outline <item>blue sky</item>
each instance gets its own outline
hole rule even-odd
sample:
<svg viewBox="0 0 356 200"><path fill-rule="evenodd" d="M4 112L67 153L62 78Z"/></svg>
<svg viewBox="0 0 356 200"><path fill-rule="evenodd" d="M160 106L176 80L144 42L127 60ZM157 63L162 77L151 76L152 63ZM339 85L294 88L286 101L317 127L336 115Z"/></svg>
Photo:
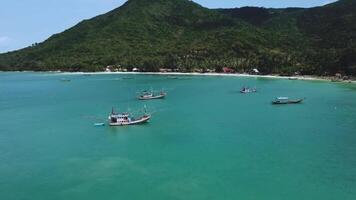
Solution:
<svg viewBox="0 0 356 200"><path fill-rule="evenodd" d="M82 20L87 19L111 10L123 4L127 0L1 0L0 9L0 52L5 52L22 48L30 45L36 42L41 42L53 34L58 33L73 26ZM247 6L280 7L311 7L326 4L336 0L196 0L194 1L206 7L213 8L227 8Z"/></svg>

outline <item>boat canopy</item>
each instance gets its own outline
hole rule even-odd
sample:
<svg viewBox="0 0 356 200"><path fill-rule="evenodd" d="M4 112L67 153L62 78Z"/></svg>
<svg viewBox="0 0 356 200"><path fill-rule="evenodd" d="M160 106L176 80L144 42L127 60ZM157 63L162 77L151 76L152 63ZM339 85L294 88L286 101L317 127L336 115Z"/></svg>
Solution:
<svg viewBox="0 0 356 200"><path fill-rule="evenodd" d="M288 100L290 98L286 97L277 97L278 100Z"/></svg>

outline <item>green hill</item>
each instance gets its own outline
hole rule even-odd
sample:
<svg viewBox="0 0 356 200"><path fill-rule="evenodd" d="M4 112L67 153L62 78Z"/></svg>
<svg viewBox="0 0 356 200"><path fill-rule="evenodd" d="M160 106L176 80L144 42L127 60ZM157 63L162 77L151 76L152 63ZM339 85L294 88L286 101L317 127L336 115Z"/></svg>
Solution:
<svg viewBox="0 0 356 200"><path fill-rule="evenodd" d="M59 34L54 35L42 43L20 50L0 55L0 70L52 70L75 71L102 71L106 65L115 65L130 69L136 67L146 71L156 71L160 68L172 68L187 72L196 69L214 68L219 71L224 66L234 68L239 72L248 71L252 68L258 68L265 73L275 73L290 74L297 71L307 74L319 74L340 72L350 74L356 74L355 46L354 42L356 35L355 3L351 0L344 0L321 7L306 9L295 8L281 9L270 9L249 7L230 9L208 9L188 0L129 0L122 6L106 14L98 16L92 19L83 21L77 25Z"/></svg>

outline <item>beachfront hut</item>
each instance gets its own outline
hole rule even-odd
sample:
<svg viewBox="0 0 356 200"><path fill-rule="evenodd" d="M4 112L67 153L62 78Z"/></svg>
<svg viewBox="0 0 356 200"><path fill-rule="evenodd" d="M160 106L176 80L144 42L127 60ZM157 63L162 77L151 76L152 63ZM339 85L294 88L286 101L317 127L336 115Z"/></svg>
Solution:
<svg viewBox="0 0 356 200"><path fill-rule="evenodd" d="M223 70L224 73L233 73L236 72L232 69L228 67L224 67Z"/></svg>
<svg viewBox="0 0 356 200"><path fill-rule="evenodd" d="M256 68L253 69L249 72L252 74L259 74L260 73L258 69Z"/></svg>

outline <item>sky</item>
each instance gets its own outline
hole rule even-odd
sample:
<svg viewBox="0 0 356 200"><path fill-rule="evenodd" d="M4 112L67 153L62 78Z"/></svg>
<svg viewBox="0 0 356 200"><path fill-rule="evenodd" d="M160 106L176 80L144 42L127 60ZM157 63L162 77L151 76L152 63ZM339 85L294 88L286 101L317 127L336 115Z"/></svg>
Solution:
<svg viewBox="0 0 356 200"><path fill-rule="evenodd" d="M43 41L55 33L59 33L75 25L84 19L88 19L107 12L123 4L127 0L1 0L0 9L0 53L6 52L23 48L29 46L34 43ZM318 6L333 2L334 0L193 0L205 7L214 8L229 8L247 6L253 6L281 8L286 7L311 7Z"/></svg>

